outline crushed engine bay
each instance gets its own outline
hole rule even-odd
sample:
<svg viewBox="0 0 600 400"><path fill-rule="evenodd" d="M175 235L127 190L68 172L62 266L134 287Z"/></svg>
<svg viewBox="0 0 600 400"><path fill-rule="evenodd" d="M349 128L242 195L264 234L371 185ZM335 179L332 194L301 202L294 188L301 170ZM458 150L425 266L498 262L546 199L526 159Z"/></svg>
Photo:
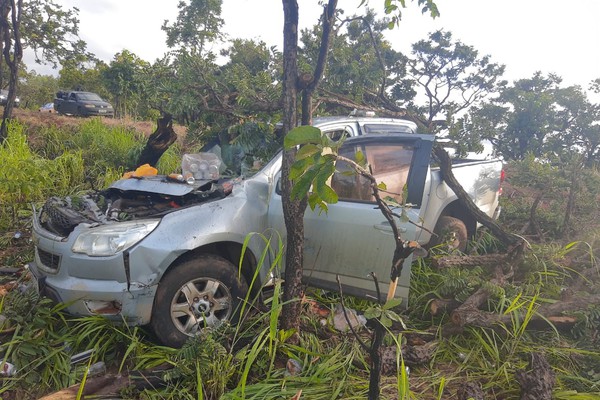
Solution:
<svg viewBox="0 0 600 400"><path fill-rule="evenodd" d="M45 229L55 234L66 237L81 223L94 224L103 224L164 215L175 210L224 197L231 193L232 187L231 181L226 180L222 182L210 180L200 180L191 185L189 184L169 181L166 176L157 175L135 179L124 179L114 182L107 190L95 191L79 196L71 196L62 198L52 197L47 200L40 213L40 222Z"/></svg>

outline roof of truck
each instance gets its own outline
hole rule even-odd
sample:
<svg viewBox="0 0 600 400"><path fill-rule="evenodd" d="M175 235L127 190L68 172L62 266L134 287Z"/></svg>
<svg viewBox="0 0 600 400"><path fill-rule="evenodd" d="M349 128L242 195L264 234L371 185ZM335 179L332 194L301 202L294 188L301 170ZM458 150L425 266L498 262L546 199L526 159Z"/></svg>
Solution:
<svg viewBox="0 0 600 400"><path fill-rule="evenodd" d="M342 122L346 121L349 122L356 122L361 125L366 123L375 124L386 124L403 125L415 132L417 129L417 125L413 122L408 120L395 118L376 117L360 116L330 116L326 117L318 117L313 119L313 126L319 127Z"/></svg>

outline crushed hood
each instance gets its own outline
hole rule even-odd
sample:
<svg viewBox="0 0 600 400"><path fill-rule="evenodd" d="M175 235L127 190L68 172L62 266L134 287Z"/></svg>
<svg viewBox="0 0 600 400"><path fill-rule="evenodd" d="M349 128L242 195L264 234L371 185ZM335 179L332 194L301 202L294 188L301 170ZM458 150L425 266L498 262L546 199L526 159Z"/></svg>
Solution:
<svg viewBox="0 0 600 400"><path fill-rule="evenodd" d="M192 184L167 181L166 176L158 175L134 179L125 179L114 182L108 189L101 191L93 191L80 196L54 197L48 199L42 208L39 218L42 226L47 230L55 234L66 237L71 233L76 226L82 223L94 225L104 224L150 217L157 217L182 208L220 199L230 194L232 186L228 181L199 180Z"/></svg>

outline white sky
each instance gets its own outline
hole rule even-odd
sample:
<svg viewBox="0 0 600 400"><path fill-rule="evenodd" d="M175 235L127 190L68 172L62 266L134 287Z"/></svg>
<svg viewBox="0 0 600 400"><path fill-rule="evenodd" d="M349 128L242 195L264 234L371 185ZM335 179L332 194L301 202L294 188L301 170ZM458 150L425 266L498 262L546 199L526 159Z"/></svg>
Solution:
<svg viewBox="0 0 600 400"><path fill-rule="evenodd" d="M578 84L586 88L590 81L600 77L600 0L573 0L569 1L547 0L436 0L441 16L434 21L427 15L421 15L415 0L408 0L400 27L389 33L389 38L398 50L408 53L412 43L425 38L429 32L442 28L453 33L453 37L475 47L481 54L490 54L492 61L506 65L505 79L512 80L531 77L535 71L552 72L562 77L565 85ZM80 11L80 37L88 43L88 49L108 63L117 52L127 49L146 61L152 62L166 53L165 34L160 28L164 20L175 21L178 0L55 0L64 7L78 7ZM223 17L226 24L225 30L231 37L258 38L281 49L283 24L283 14L281 0L223 0ZM307 27L316 24L320 10L317 0L300 0L300 27ZM340 0L339 4L345 8L347 14L352 16L361 0ZM383 9L383 0L370 0L370 6L376 10ZM53 73L49 70L29 62L29 66L41 73Z"/></svg>

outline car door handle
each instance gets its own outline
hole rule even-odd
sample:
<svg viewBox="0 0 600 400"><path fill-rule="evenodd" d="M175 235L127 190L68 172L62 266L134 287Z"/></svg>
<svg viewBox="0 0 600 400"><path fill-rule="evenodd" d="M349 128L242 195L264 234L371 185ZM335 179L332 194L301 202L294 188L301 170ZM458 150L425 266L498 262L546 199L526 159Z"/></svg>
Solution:
<svg viewBox="0 0 600 400"><path fill-rule="evenodd" d="M393 232L392 228L389 222L385 221L378 224L374 225L374 228L381 231L388 232ZM407 232L407 229L403 227L398 227L398 232L403 233Z"/></svg>

